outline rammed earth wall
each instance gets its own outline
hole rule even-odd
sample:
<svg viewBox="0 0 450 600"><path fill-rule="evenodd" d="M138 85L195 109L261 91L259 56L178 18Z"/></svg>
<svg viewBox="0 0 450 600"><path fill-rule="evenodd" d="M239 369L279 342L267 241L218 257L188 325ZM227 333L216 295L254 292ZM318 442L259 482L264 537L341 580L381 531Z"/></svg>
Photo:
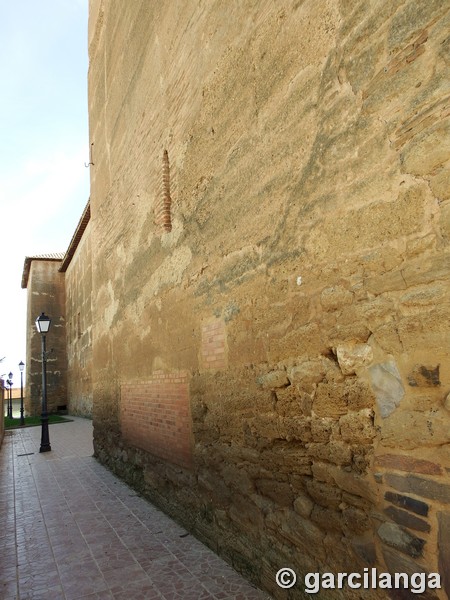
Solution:
<svg viewBox="0 0 450 600"><path fill-rule="evenodd" d="M91 226L89 222L78 244L76 252L67 267L64 265L65 275L66 297L66 332L68 364L68 409L71 414L87 417L92 417L92 309L92 249Z"/></svg>
<svg viewBox="0 0 450 600"><path fill-rule="evenodd" d="M26 286L28 290L27 313L27 356L25 362L27 366L26 383L24 393L24 406L26 415L40 415L42 411L42 339L35 326L35 319L43 313L51 318L51 326L46 338L47 359L46 363L47 407L49 413L54 413L67 405L67 367L64 274L59 271L61 260L53 258L38 257L29 259L28 272Z"/></svg>
<svg viewBox="0 0 450 600"><path fill-rule="evenodd" d="M352 572L374 567L380 571L441 572L443 589L426 597L450 598L449 364L450 303L449 96L449 3L443 0L348 1L167 2L90 0L89 112L93 161L91 177L93 404L96 455L276 598L301 598L302 586L280 591L274 575L283 565L294 568L299 576L308 572ZM362 591L333 590L330 597L359 598ZM364 598L386 598L385 590L364 590Z"/></svg>

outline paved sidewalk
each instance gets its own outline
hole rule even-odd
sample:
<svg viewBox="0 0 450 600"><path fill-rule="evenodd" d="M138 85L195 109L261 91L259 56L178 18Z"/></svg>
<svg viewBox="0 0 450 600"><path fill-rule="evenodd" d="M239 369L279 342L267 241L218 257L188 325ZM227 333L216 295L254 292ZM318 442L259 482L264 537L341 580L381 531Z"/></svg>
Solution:
<svg viewBox="0 0 450 600"><path fill-rule="evenodd" d="M51 452L39 454L40 427L7 431L0 452L0 600L114 600L164 599L169 600L269 600L268 595L254 588L223 561L178 525L141 497L92 458L92 422L76 417L72 423L50 425Z"/></svg>

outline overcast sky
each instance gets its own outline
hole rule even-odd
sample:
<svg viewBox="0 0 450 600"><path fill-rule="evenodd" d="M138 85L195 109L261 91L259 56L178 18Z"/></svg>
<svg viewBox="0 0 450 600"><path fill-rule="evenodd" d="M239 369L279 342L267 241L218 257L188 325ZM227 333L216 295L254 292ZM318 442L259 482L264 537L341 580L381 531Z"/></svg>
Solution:
<svg viewBox="0 0 450 600"><path fill-rule="evenodd" d="M20 383L18 363L26 360L26 291L21 290L21 278L25 256L66 251L89 195L89 169L83 165L89 161L87 98L87 38L88 0L16 0L12 2L0 0L0 38L3 44L0 59L1 81L0 106L0 201L1 215L0 254L2 280L0 298L0 358L7 356L0 366L0 374L13 372L15 386Z"/></svg>

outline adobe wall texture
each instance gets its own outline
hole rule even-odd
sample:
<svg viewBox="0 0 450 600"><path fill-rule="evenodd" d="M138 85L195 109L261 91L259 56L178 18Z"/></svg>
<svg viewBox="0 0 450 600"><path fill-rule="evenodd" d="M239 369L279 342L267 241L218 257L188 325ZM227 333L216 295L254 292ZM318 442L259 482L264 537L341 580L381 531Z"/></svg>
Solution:
<svg viewBox="0 0 450 600"><path fill-rule="evenodd" d="M92 276L92 257L90 225L88 224L78 245L75 253L65 273L66 301L66 333L68 365L67 377L68 381L68 409L70 414L88 417L92 416Z"/></svg>
<svg viewBox="0 0 450 600"><path fill-rule="evenodd" d="M65 316L65 298L64 275L58 271L61 261L32 260L27 285L27 374L24 395L25 411L27 415L37 415L41 413L42 405L42 362L41 337L36 328L35 323L36 318L43 312L52 319L49 332L46 337L46 346L49 353L47 360L47 406L48 412L56 412L58 407L67 405L67 364Z"/></svg>
<svg viewBox="0 0 450 600"><path fill-rule="evenodd" d="M301 585L288 592L277 589L273 578L281 566L292 566L300 574L311 571L360 571L374 565L392 571L440 570L445 588L437 596L450 598L450 448L449 273L450 243L448 70L450 59L448 1L396 0L387 2L329 1L175 2L95 0L90 3L89 112L94 165L91 169L93 320L93 408L96 455L259 584L281 599L302 597ZM382 590L365 590L364 598L386 597ZM353 597L348 589L331 597Z"/></svg>

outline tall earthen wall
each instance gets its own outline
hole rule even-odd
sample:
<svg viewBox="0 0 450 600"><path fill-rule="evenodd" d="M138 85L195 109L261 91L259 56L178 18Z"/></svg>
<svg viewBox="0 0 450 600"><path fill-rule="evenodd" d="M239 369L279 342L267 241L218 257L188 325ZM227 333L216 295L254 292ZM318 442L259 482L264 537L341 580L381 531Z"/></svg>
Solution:
<svg viewBox="0 0 450 600"><path fill-rule="evenodd" d="M88 224L77 246L76 251L65 272L66 302L66 337L67 349L68 409L70 414L88 417L92 416L92 275L92 255L90 225Z"/></svg>
<svg viewBox="0 0 450 600"><path fill-rule="evenodd" d="M440 571L443 587L437 597L450 597L450 456L449 435L450 243L448 70L450 58L448 2L443 0L345 1L167 2L91 0L89 32L89 110L93 163L91 167L93 406L96 455L277 598L303 597L300 584L288 592L275 587L275 572L288 565L299 573L357 571L374 566L385 571ZM387 597L383 590L364 590L366 598ZM332 597L353 598L351 589L332 592Z"/></svg>
<svg viewBox="0 0 450 600"><path fill-rule="evenodd" d="M35 320L43 312L51 318L50 330L46 336L47 360L46 366L47 380L47 404L48 412L57 412L58 408L67 405L67 362L66 339L64 274L58 272L61 262L57 260L36 259L31 261L27 283L28 296L27 309L27 354L26 367L27 371L26 386L24 393L26 415L40 415L42 408L42 339L35 326Z"/></svg>

